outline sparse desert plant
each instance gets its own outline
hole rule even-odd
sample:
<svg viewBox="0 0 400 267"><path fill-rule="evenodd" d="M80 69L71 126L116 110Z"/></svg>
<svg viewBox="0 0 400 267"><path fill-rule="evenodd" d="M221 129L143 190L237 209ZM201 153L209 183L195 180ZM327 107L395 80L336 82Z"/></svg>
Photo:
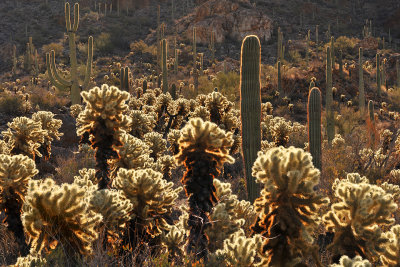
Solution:
<svg viewBox="0 0 400 267"><path fill-rule="evenodd" d="M301 257L310 253L318 266L322 266L319 260L318 249L313 243L312 233L319 224L318 210L322 205L327 204L329 200L316 191L314 187L319 183L320 171L313 166L310 154L300 149L292 147L287 148L279 147L270 149L265 153L259 152L258 157L253 167L253 175L257 178L257 182L265 184L260 197L256 199L254 204L258 217L252 228L254 233L258 233L265 237L262 250L264 254L262 261L263 266L301 266Z"/></svg>
<svg viewBox="0 0 400 267"><path fill-rule="evenodd" d="M233 142L232 137L232 133L223 131L216 125L210 122L205 122L198 118L194 119L190 119L188 124L181 130L181 137L179 140L179 153L174 157L178 165L184 164L187 169L181 181L184 185L185 191L189 199L189 219L188 223L190 231L187 249L188 253L194 252L197 258L206 258L208 253L207 250L208 240L205 231L209 222L208 214L210 213L213 206L217 201L215 194L216 190L212 180L220 174L220 168L224 162L233 163L234 159L229 154L229 150Z"/></svg>
<svg viewBox="0 0 400 267"><path fill-rule="evenodd" d="M123 114L129 109L125 101L129 99L129 93L120 90L116 87L103 84L101 88L97 87L93 88L88 92L82 92L82 96L86 104L85 110L80 113L77 120L78 125L77 134L82 136L85 132L89 133L92 146L96 151L96 176L99 180L99 189L105 189L109 183L109 167L108 160L117 157L117 153L113 147L121 145L121 135L130 129L131 120L128 116Z"/></svg>

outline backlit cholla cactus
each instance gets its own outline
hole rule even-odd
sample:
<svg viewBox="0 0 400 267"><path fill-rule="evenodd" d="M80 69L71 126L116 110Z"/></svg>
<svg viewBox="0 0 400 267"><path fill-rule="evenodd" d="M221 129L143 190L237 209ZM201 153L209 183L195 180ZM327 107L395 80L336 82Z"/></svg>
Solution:
<svg viewBox="0 0 400 267"><path fill-rule="evenodd" d="M89 132L92 146L96 151L96 176L99 180L99 189L103 189L107 187L109 183L109 169L108 160L117 157L117 153L113 147L121 145L121 135L130 130L131 119L124 114L129 108L124 102L129 99L129 92L121 91L116 87L103 84L101 88L95 87L87 92L82 92L81 94L86 104L85 110L80 113L77 122L79 126L77 130L77 135L82 135Z"/></svg>
<svg viewBox="0 0 400 267"><path fill-rule="evenodd" d="M381 263L382 261L383 266L393 267L398 266L400 266L400 225L396 225L392 227L390 231L383 234L384 236L388 241L385 245L383 254L380 257Z"/></svg>
<svg viewBox="0 0 400 267"><path fill-rule="evenodd" d="M264 114L268 115L272 115L273 109L273 107L271 103L269 102L265 102L267 103L262 103L261 106L262 113L264 116Z"/></svg>
<svg viewBox="0 0 400 267"><path fill-rule="evenodd" d="M216 124L209 122L205 122L198 118L188 120L188 124L181 130L182 134L179 140L179 152L175 157L177 164L184 164L187 169L182 179L186 193L189 199L189 219L188 223L190 228L189 242L187 247L188 253L194 252L197 258L203 258L207 257L207 252L208 240L204 231L208 225L209 220L208 216L213 206L218 201L215 194L216 190L212 180L220 174L219 168L223 166L224 162L233 163L234 159L229 154L229 150L233 142L232 137L232 133L224 131L218 128Z"/></svg>
<svg viewBox="0 0 400 267"><path fill-rule="evenodd" d="M382 246L388 240L382 234L380 227L391 225L394 221L391 215L398 207L393 200L393 196L378 186L369 184L366 177L361 177L358 173L347 174L347 179L340 180L336 179L332 187L339 202L332 205L331 210L322 217L328 231L335 231L334 242L327 247L333 252L333 258L334 262L338 262L341 255L345 255L352 257L359 255L369 260L373 261L384 250Z"/></svg>
<svg viewBox="0 0 400 267"><path fill-rule="evenodd" d="M169 116L168 124L166 128L167 129L169 130L170 128L175 129L180 129L185 117L189 114L189 104L188 100L183 98L180 98L176 100L168 107L167 111Z"/></svg>
<svg viewBox="0 0 400 267"><path fill-rule="evenodd" d="M132 169L142 169L150 167L154 160L149 156L151 151L146 143L139 139L129 134L123 133L121 137L122 146L115 146L114 149L118 152L119 157L110 161L113 174L117 175L116 174L119 168Z"/></svg>
<svg viewBox="0 0 400 267"><path fill-rule="evenodd" d="M49 158L51 154L51 142L54 140L60 140L60 137L63 136L63 133L60 133L59 130L62 124L62 121L54 118L55 113L54 115L52 112L44 111L41 111L37 112L32 115L32 119L37 122L40 122L41 126L42 129L46 131L46 134L44 138L44 142L39 149L38 149L45 159Z"/></svg>
<svg viewBox="0 0 400 267"><path fill-rule="evenodd" d="M262 266L290 266L298 264L306 254L311 254L318 266L322 266L319 261L317 252L318 247L312 245L313 239L311 235L319 223L319 217L318 210L322 205L327 204L329 200L316 192L314 188L319 182L320 172L313 166L310 154L301 149L292 147L287 148L280 147L270 149L265 153L259 152L258 157L253 166L252 173L259 183L265 184L260 197L256 199L254 204L258 217L252 228L253 232L261 234L266 238L263 245L263 251L265 255L262 260Z"/></svg>
<svg viewBox="0 0 400 267"><path fill-rule="evenodd" d="M168 260L171 261L175 259L176 260L184 255L183 246L185 238L185 230L176 226L172 226L169 232L166 234L162 236L161 241L163 247L167 248L168 252Z"/></svg>
<svg viewBox="0 0 400 267"><path fill-rule="evenodd" d="M382 133L381 131L380 137L382 145L383 154L387 154L388 150L389 152L389 147L393 137L393 132L387 129L385 129Z"/></svg>
<svg viewBox="0 0 400 267"><path fill-rule="evenodd" d="M44 180L31 180L23 207L22 221L27 234L31 241L32 248L39 253L45 248L52 246L56 243L62 246L65 256L74 262L82 255L90 254L92 251L92 242L97 239L98 235L94 228L102 221L102 216L90 210L88 205L85 200L85 189L75 184L68 184L56 185L54 180L48 178Z"/></svg>
<svg viewBox="0 0 400 267"><path fill-rule="evenodd" d="M284 118L279 117L275 117L274 119L273 117L271 124L270 129L272 136L274 142L275 142L276 146L287 146L287 145L289 141L289 136L293 128Z"/></svg>
<svg viewBox="0 0 400 267"><path fill-rule="evenodd" d="M144 141L147 145L151 151L150 156L150 157L154 159L156 162L158 158L164 154L167 148L166 147L167 142L163 138L162 134L154 132L151 132L144 135Z"/></svg>
<svg viewBox="0 0 400 267"><path fill-rule="evenodd" d="M395 182L399 183L400 181L400 169L395 169L390 172L390 176L392 177Z"/></svg>
<svg viewBox="0 0 400 267"><path fill-rule="evenodd" d="M230 150L230 155L235 155L233 154L239 153L242 145L242 138L240 133L236 133L238 134L233 134L233 136L232 137L234 142L233 143Z"/></svg>
<svg viewBox="0 0 400 267"><path fill-rule="evenodd" d="M340 258L339 264L333 264L329 266L332 267L372 267L372 264L367 260L362 260L364 259L360 256L356 256L352 259L345 255Z"/></svg>
<svg viewBox="0 0 400 267"><path fill-rule="evenodd" d="M213 258L221 259L221 266L244 267L248 267L255 266L254 262L257 252L261 250L263 241L261 235L255 235L252 237L247 237L242 229L234 233L228 238L224 240L224 244L223 249L217 250L215 254L210 257ZM206 265L209 266L216 266L214 265Z"/></svg>
<svg viewBox="0 0 400 267"><path fill-rule="evenodd" d="M132 209L133 219L128 222L128 233L124 238L124 243L130 245L133 249L137 244L133 242L147 240L161 234L163 230L169 230L171 226L167 223L167 219L171 212L179 193L182 189L181 187L173 189L173 183L162 179L162 174L151 169L137 170L129 170L121 168L113 182L113 186L117 189L123 191L124 195L133 205Z"/></svg>
<svg viewBox="0 0 400 267"><path fill-rule="evenodd" d="M178 141L181 136L181 131L179 130L173 129L168 133L167 140L169 144L170 144L169 149L172 153L174 155L176 155L179 151L179 146Z"/></svg>
<svg viewBox="0 0 400 267"><path fill-rule="evenodd" d="M134 97L130 97L129 102L128 100L128 105L130 110L140 110L140 108L141 108L143 104L141 100Z"/></svg>
<svg viewBox="0 0 400 267"><path fill-rule="evenodd" d="M155 111L157 114L158 119L160 119L163 113L168 106L172 103L172 99L171 95L167 92L168 93L163 93L158 96L155 105Z"/></svg>
<svg viewBox="0 0 400 267"><path fill-rule="evenodd" d="M210 252L214 252L218 249L222 249L225 238L226 239L232 234L241 229L241 227L249 227L249 222L253 222L257 216L249 202L244 200L243 201L239 201L236 195L232 194L231 185L230 183L224 183L215 178L213 183L216 189L216 196L219 201L217 205L212 210L210 216L210 220L212 223L210 227L206 229L206 233L211 241L208 247Z"/></svg>
<svg viewBox="0 0 400 267"><path fill-rule="evenodd" d="M9 128L5 131L2 132L4 139L8 144L11 149L10 153L14 155L18 154L22 154L30 157L35 159L35 155L41 157L42 155L38 149L44 142L46 134L46 131L41 128L41 123L33 120L26 117L18 117L14 118L12 122L7 123Z"/></svg>
<svg viewBox="0 0 400 267"><path fill-rule="evenodd" d="M227 112L223 113L221 120L221 125L223 125L225 130L228 131L233 131L239 127L239 120L237 116L232 112L230 111L231 112Z"/></svg>
<svg viewBox="0 0 400 267"><path fill-rule="evenodd" d="M39 254L32 251L31 253L24 257L18 257L17 262L16 261L15 265L10 265L13 267L43 267L48 266L47 264L47 260L44 258Z"/></svg>
<svg viewBox="0 0 400 267"><path fill-rule="evenodd" d="M145 134L153 131L154 128L156 124L156 121L153 116L145 113L144 111L140 110L132 110L129 114L130 118L132 122L132 129L130 132L130 134L137 138L142 139Z"/></svg>
<svg viewBox="0 0 400 267"><path fill-rule="evenodd" d="M0 154L0 211L5 212L5 221L7 224L7 228L14 234L15 238L19 244L21 254L25 256L29 252L25 240L22 223L20 218L21 210L27 190L28 184L32 177L36 175L38 171L33 160L26 156L22 155L11 156L9 155Z"/></svg>
<svg viewBox="0 0 400 267"><path fill-rule="evenodd" d="M157 97L154 92L153 90L147 90L147 92L143 94L141 98L140 99L144 105L147 105L152 106L156 103L157 99Z"/></svg>
<svg viewBox="0 0 400 267"><path fill-rule="evenodd" d="M203 106L205 107L206 105L206 101L208 98L208 96L204 94L200 94L196 96L196 103L197 101L198 105Z"/></svg>
<svg viewBox="0 0 400 267"><path fill-rule="evenodd" d="M161 169L160 170L161 173L163 173L163 179L170 181L171 179L171 173L172 169L176 168L176 164L174 159L173 156L169 155L164 155L160 157L159 157L157 161L157 164L160 164Z"/></svg>
<svg viewBox="0 0 400 267"><path fill-rule="evenodd" d="M198 106L194 111L190 113L190 118L196 118L196 117L200 118L204 121L210 121L210 117L211 115L207 108L203 106Z"/></svg>
<svg viewBox="0 0 400 267"><path fill-rule="evenodd" d="M84 106L80 104L74 104L76 105L71 105L70 109L70 113L73 118L77 119L81 111L82 112L84 110Z"/></svg>
<svg viewBox="0 0 400 267"><path fill-rule="evenodd" d="M210 121L219 125L223 122L221 120L225 109L228 105L228 101L226 97L220 93L218 92L213 92L207 95L207 99L205 101L205 106L211 114Z"/></svg>
<svg viewBox="0 0 400 267"><path fill-rule="evenodd" d="M1 140L0 141L0 154L4 154L9 155L11 151L10 147L8 145L5 141Z"/></svg>

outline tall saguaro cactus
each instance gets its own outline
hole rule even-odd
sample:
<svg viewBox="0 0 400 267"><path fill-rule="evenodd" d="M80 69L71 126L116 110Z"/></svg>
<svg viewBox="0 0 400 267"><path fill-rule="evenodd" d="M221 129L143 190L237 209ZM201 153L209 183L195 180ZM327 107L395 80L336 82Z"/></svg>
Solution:
<svg viewBox="0 0 400 267"><path fill-rule="evenodd" d="M321 143L322 138L321 131L321 92L317 87L313 87L309 93L308 104L307 108L308 130L308 134L309 150L312 156L313 165L321 171L321 154L322 156Z"/></svg>
<svg viewBox="0 0 400 267"><path fill-rule="evenodd" d="M68 34L70 53L70 58L71 68L70 73L72 78L68 81L61 76L57 71L55 64L55 54L54 50L46 54L46 58L47 68L48 75L51 82L58 90L65 91L70 91L70 95L72 104L81 104L81 98L80 94L81 90L87 90L90 80L92 70L93 52L93 38L91 35L88 40L88 56L86 66L85 76L84 81L82 85L79 84L78 73L78 68L76 54L76 47L75 38L79 23L79 4L75 2L74 9L74 21L71 25L70 10L70 5L67 1L65 4L65 11L66 29Z"/></svg>
<svg viewBox="0 0 400 267"><path fill-rule="evenodd" d="M397 87L400 88L400 65L399 67L400 63L398 58L396 61L396 65L397 81Z"/></svg>
<svg viewBox="0 0 400 267"><path fill-rule="evenodd" d="M261 149L261 94L260 77L261 45L258 37L254 35L250 35L245 37L242 44L241 51L240 87L240 91L242 134L242 147L248 197L249 200L252 204L259 195L259 186L256 184L255 179L252 175L252 167L257 157L257 154Z"/></svg>
<svg viewBox="0 0 400 267"><path fill-rule="evenodd" d="M163 39L162 42L162 73L163 89L163 93L169 92L168 91L168 79L167 60L167 43L166 39Z"/></svg>
<svg viewBox="0 0 400 267"><path fill-rule="evenodd" d="M326 113L327 129L327 133L328 143L330 144L333 139L335 134L334 123L334 119L332 107L333 98L332 91L332 70L331 55L331 51L329 45L326 50L327 59L326 60Z"/></svg>
<svg viewBox="0 0 400 267"><path fill-rule="evenodd" d="M363 51L361 47L359 49L359 108L362 113L364 112L365 106L365 100L364 89L363 70L363 60L362 62Z"/></svg>
<svg viewBox="0 0 400 267"><path fill-rule="evenodd" d="M376 57L376 75L377 89L378 97L381 97L381 81L380 64L380 56L377 52Z"/></svg>
<svg viewBox="0 0 400 267"><path fill-rule="evenodd" d="M127 91L129 92L129 83L130 85L129 78L129 68L127 67L121 67L120 84L120 90Z"/></svg>

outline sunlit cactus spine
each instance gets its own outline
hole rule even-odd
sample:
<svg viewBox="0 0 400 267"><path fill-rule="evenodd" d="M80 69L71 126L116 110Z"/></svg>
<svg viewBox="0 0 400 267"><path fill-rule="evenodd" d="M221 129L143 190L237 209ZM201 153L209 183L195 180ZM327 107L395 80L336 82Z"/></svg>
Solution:
<svg viewBox="0 0 400 267"><path fill-rule="evenodd" d="M65 10L66 30L68 35L69 43L70 58L71 68L70 73L72 78L68 81L60 75L57 71L55 64L55 54L54 50L46 54L46 60L48 76L51 82L58 90L63 91L70 91L70 96L72 104L81 104L81 95L80 97L81 87L83 91L88 89L90 78L92 72L93 50L93 38L91 35L88 39L88 56L86 66L85 76L84 81L82 85L80 85L78 77L78 67L76 55L76 45L75 40L78 27L79 23L79 4L75 2L74 9L74 20L71 24L70 11L70 5L67 1L65 4Z"/></svg>
<svg viewBox="0 0 400 267"><path fill-rule="evenodd" d="M326 50L327 59L326 60L326 111L327 131L328 143L330 144L333 139L335 134L334 123L334 114L332 108L333 97L332 90L332 65L330 47L328 46Z"/></svg>
<svg viewBox="0 0 400 267"><path fill-rule="evenodd" d="M168 78L167 59L167 43L166 39L163 39L162 42L162 78L163 86L162 84L163 93L169 92L168 91Z"/></svg>
<svg viewBox="0 0 400 267"><path fill-rule="evenodd" d="M321 94L320 90L316 87L311 89L309 94L307 110L308 120L308 134L309 150L312 156L313 165L321 171L321 154L322 156L321 143L322 138L321 131Z"/></svg>
<svg viewBox="0 0 400 267"><path fill-rule="evenodd" d="M259 186L256 184L255 179L252 175L251 169L257 157L257 152L261 150L261 103L260 74L261 46L258 37L254 35L246 36L243 41L241 49L240 89L241 114L242 132L242 147L248 197L249 200L252 204L259 194Z"/></svg>
<svg viewBox="0 0 400 267"><path fill-rule="evenodd" d="M128 91L129 93L129 83L130 85L129 78L129 68L127 67L122 67L120 71L120 89L124 91Z"/></svg>
<svg viewBox="0 0 400 267"><path fill-rule="evenodd" d="M364 88L363 69L363 60L362 62L363 51L361 47L359 49L359 108L361 112L364 112L365 106L365 101Z"/></svg>
<svg viewBox="0 0 400 267"><path fill-rule="evenodd" d="M378 54L376 54L376 75L377 89L378 97L381 97L381 75L380 70L381 72L380 65L380 55Z"/></svg>

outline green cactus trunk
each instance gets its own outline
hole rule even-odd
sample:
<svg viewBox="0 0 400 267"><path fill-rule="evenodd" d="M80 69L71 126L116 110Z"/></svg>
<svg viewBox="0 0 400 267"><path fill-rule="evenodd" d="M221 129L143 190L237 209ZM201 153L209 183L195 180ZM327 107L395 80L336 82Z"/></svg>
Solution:
<svg viewBox="0 0 400 267"><path fill-rule="evenodd" d="M316 87L315 87L310 90L307 109L308 113L308 134L309 150L312 156L312 160L315 167L321 170L321 154L322 156L321 143L322 138L321 131L321 94L320 90Z"/></svg>
<svg viewBox="0 0 400 267"><path fill-rule="evenodd" d="M380 99L381 95L381 81L380 64L380 56L378 53L376 56L376 74L377 90L378 96Z"/></svg>
<svg viewBox="0 0 400 267"><path fill-rule="evenodd" d="M245 168L245 173L248 196L248 200L252 203L259 196L260 190L258 185L256 184L255 179L252 175L252 167L257 157L257 153L261 150L261 110L260 71L261 49L260 42L257 36L253 35L249 35L243 41L241 51L240 93L241 109L242 135L242 149Z"/></svg>
<svg viewBox="0 0 400 267"><path fill-rule="evenodd" d="M277 76L278 74L277 81L278 79L277 83L278 91L281 98L283 97L283 94L281 82L281 63L282 62L278 61L277 68L277 73L278 71Z"/></svg>
<svg viewBox="0 0 400 267"><path fill-rule="evenodd" d="M162 70L163 92L164 93L168 92L168 79L167 60L167 43L166 39L163 39L162 42Z"/></svg>
<svg viewBox="0 0 400 267"><path fill-rule="evenodd" d="M177 45L176 36L174 39L174 54L175 58L174 63L174 71L176 75L178 72L178 52Z"/></svg>
<svg viewBox="0 0 400 267"><path fill-rule="evenodd" d="M359 108L362 114L363 112L364 114L365 106L365 98L364 89L363 70L363 59L362 61L363 51L361 47L359 49Z"/></svg>
<svg viewBox="0 0 400 267"><path fill-rule="evenodd" d="M121 67L120 72L120 89L122 90L126 90L124 89L125 83L124 81L125 77L125 68L123 67Z"/></svg>
<svg viewBox="0 0 400 267"><path fill-rule="evenodd" d="M397 86L399 90L400 88L400 66L399 59L396 60L396 65L397 81Z"/></svg>
<svg viewBox="0 0 400 267"><path fill-rule="evenodd" d="M334 38L332 35L331 40L331 56L332 70L336 69L335 68L335 55L334 42Z"/></svg>
<svg viewBox="0 0 400 267"><path fill-rule="evenodd" d="M339 57L338 61L339 65L339 72L341 77L343 77L343 59L342 50L339 50Z"/></svg>
<svg viewBox="0 0 400 267"><path fill-rule="evenodd" d="M332 108L333 97L332 92L332 68L330 47L328 45L326 52L327 56L326 65L326 113L327 129L327 133L328 143L330 144L333 139L335 134L334 123L334 116Z"/></svg>
<svg viewBox="0 0 400 267"><path fill-rule="evenodd" d="M211 31L210 44L211 57L211 61L213 64L215 57L215 35L214 31Z"/></svg>

